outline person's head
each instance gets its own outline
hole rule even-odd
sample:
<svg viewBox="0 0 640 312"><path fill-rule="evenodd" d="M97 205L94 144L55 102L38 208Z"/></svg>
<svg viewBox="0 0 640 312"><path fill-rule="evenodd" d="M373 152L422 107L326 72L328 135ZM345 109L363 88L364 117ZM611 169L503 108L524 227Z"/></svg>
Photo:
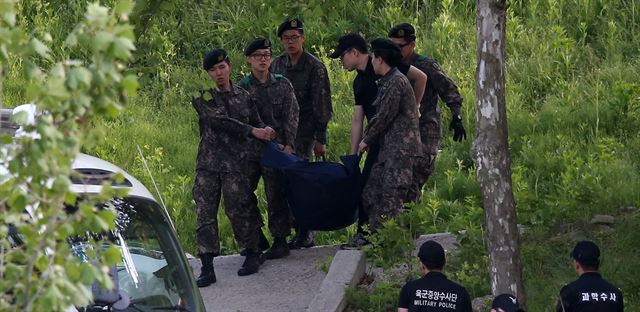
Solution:
<svg viewBox="0 0 640 312"><path fill-rule="evenodd" d="M366 40L359 34L355 33L349 33L339 38L338 44L333 53L328 56L334 59L339 58L344 68L349 71L356 69L360 61L362 55L368 55L368 49Z"/></svg>
<svg viewBox="0 0 640 312"><path fill-rule="evenodd" d="M218 86L222 86L228 84L231 71L231 64L229 60L228 56L225 50L220 48L212 50L205 55L203 61L203 69L207 72L211 79L215 81Z"/></svg>
<svg viewBox="0 0 640 312"><path fill-rule="evenodd" d="M574 268L579 276L580 275L585 272L593 271L597 271L599 269L600 261L599 259L600 255L600 251L598 247L594 242L590 241L579 241L575 246L571 254L574 261Z"/></svg>
<svg viewBox="0 0 640 312"><path fill-rule="evenodd" d="M415 28L411 24L407 23L402 23L394 26L389 32L388 36L400 49L403 58L407 58L409 56L413 54L416 46L415 39L416 41Z"/></svg>
<svg viewBox="0 0 640 312"><path fill-rule="evenodd" d="M430 240L423 243L420 248L418 254L423 272L428 271L442 271L446 262L445 256L445 252L442 246L438 243L432 240Z"/></svg>
<svg viewBox="0 0 640 312"><path fill-rule="evenodd" d="M288 54L300 54L303 50L303 46L305 39L304 34L303 23L299 18L292 19L287 18L284 22L280 24L277 30L277 35L281 40L282 44L284 48Z"/></svg>
<svg viewBox="0 0 640 312"><path fill-rule="evenodd" d="M261 72L268 71L271 64L272 49L270 40L263 38L256 38L245 48L244 52L247 62L251 65L252 71Z"/></svg>
<svg viewBox="0 0 640 312"><path fill-rule="evenodd" d="M399 47L390 40L386 38L376 38L371 43L372 59L372 63L374 70L377 75L382 75L386 74L389 68L398 66L402 60Z"/></svg>
<svg viewBox="0 0 640 312"><path fill-rule="evenodd" d="M491 307L491 312L526 312L520 308L520 304L515 296L508 294L501 294L496 296L493 301Z"/></svg>

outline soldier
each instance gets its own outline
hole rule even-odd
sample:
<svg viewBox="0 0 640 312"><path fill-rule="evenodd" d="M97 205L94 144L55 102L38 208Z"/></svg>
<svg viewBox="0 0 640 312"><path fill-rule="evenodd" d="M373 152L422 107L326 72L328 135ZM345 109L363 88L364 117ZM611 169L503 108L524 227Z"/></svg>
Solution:
<svg viewBox="0 0 640 312"><path fill-rule="evenodd" d="M420 107L420 130L423 146L425 150L425 156L416 165L414 171L413 186L408 196L407 200L416 202L420 201L422 187L429 177L435 171L435 162L441 137L440 109L437 104L439 96L451 110L452 118L449 128L454 131L454 141L460 142L466 138L466 132L462 123L461 108L463 98L460 94L456 85L443 71L435 61L416 53L415 30L411 24L403 23L395 26L391 29L388 35L400 48L404 61L420 69L429 77Z"/></svg>
<svg viewBox="0 0 640 312"><path fill-rule="evenodd" d="M378 145L379 151L378 157L372 167L371 172L362 192L362 201L364 209L369 217L370 230L374 231L382 227L383 221L396 215L403 206L403 201L412 181L412 170L415 159L421 156L422 151L418 126L418 109L415 103L414 93L408 80L396 67L401 61L399 48L387 38L379 38L372 41L372 62L375 73L381 77L378 81L378 95L373 104L377 111L375 115L365 129L364 137L359 145L359 153L368 150L369 146Z"/></svg>
<svg viewBox="0 0 640 312"><path fill-rule="evenodd" d="M288 79L278 74L273 74L269 72L272 54L271 43L267 38L255 38L246 48L244 52L247 61L251 66L251 74L243 78L238 85L248 91L256 103L262 122L276 130L277 136L274 140L286 153L293 153L298 122L299 109L292 86ZM272 168L261 167L258 161L254 161L252 166L251 183L252 190L256 189L260 176L263 176L267 201L269 229L274 239L273 246L265 253L266 259L277 259L289 255L289 248L285 239L290 233L290 211L285 196L282 172Z"/></svg>
<svg viewBox="0 0 640 312"><path fill-rule="evenodd" d="M622 292L616 287L601 277L600 273L598 272L600 263L600 251L597 245L591 241L581 241L576 244L571 254L574 269L579 278L575 281L563 287L560 292L560 297L557 304L556 311L561 312L620 312L624 310L623 296Z"/></svg>
<svg viewBox="0 0 640 312"><path fill-rule="evenodd" d="M286 51L276 58L271 65L271 72L284 75L292 83L299 107L299 120L295 145L295 150L298 155L308 160L313 152L317 157L326 155L327 131L327 125L332 116L331 93L327 71L322 61L310 53L304 50L303 46L305 39L303 24L299 19L287 19L277 28L277 33ZM313 247L313 233L305 229L297 229L295 238L290 242L290 248Z"/></svg>
<svg viewBox="0 0 640 312"><path fill-rule="evenodd" d="M378 93L378 87L376 82L380 77L374 72L366 41L362 36L356 33L349 33L338 39L338 45L330 56L332 58L339 58L344 68L349 71L357 70L357 74L353 82L353 87L355 106L352 119L351 136L351 153L355 154L358 150L358 146L362 138L362 133L365 116L369 123L376 113L376 107L372 105ZM428 77L420 70L406 63L398 64L398 69L405 74L414 87L414 92L416 96L416 106L420 103ZM368 219L360 204L357 232L349 243L341 246L346 249L357 248L367 243L365 239L366 233L363 228ZM372 166L376 159L378 152L375 145L369 149L362 173L362 180L364 185L368 177Z"/></svg>
<svg viewBox="0 0 640 312"><path fill-rule="evenodd" d="M200 91L200 97L192 99L192 104L199 116L200 140L196 165L196 174L193 190L193 196L197 210L197 223L196 236L199 256L202 262L201 273L197 281L198 287L205 287L216 281L212 258L220 254L220 247L217 214L221 192L225 200L225 211L230 221L234 235L239 245L247 250L245 261L238 272L239 276L249 275L257 272L262 260L262 254L258 247L258 237L255 222L259 217L255 216L257 209L251 206L248 170L248 159L252 150L251 146L257 138L267 142L275 136L273 128L265 127L259 117L256 106L246 91L230 83L231 64L224 49L215 49L205 55L203 62L203 67L218 88Z"/></svg>
<svg viewBox="0 0 640 312"><path fill-rule="evenodd" d="M418 254L421 270L425 275L421 278L407 283L402 287L399 298L398 312L448 312L452 311L461 312L472 312L472 304L467 290L462 286L452 281L448 280L442 271L446 262L445 253L443 247L437 242L430 240L422 244L419 250Z"/></svg>

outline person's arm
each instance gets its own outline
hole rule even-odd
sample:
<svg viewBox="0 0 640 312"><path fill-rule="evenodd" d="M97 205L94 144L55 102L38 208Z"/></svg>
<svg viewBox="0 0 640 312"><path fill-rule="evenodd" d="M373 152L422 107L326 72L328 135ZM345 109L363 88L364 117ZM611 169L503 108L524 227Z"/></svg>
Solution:
<svg viewBox="0 0 640 312"><path fill-rule="evenodd" d="M313 110L314 120L315 137L318 142L324 146L327 142L327 125L332 116L332 109L330 85L327 71L324 64L315 64L311 74L312 79L309 83L311 84L310 96L311 104Z"/></svg>
<svg viewBox="0 0 640 312"><path fill-rule="evenodd" d="M408 312L409 310L405 308L398 308L397 312Z"/></svg>
<svg viewBox="0 0 640 312"><path fill-rule="evenodd" d="M427 80L428 78L426 74L415 66L410 66L408 71L406 75L409 80L412 84L415 95L418 111L420 111L420 104L425 91Z"/></svg>
<svg viewBox="0 0 640 312"><path fill-rule="evenodd" d="M358 151L358 146L362 139L363 133L363 129L364 115L365 117L363 106L359 105L355 105L353 113L351 127L351 151L350 149L351 154L356 154Z"/></svg>
<svg viewBox="0 0 640 312"><path fill-rule="evenodd" d="M568 293L567 285L560 290L560 292L556 306L556 312L565 312L569 306L569 302L567 299L567 291Z"/></svg>
<svg viewBox="0 0 640 312"><path fill-rule="evenodd" d="M374 118L371 119L365 130L364 137L362 141L369 146L373 143L377 141L380 135L385 132L398 114L401 98L403 95L399 84L403 81L395 79L394 81L391 81L384 86L379 87L379 93L373 105L377 107L378 110Z"/></svg>
<svg viewBox="0 0 640 312"><path fill-rule="evenodd" d="M399 295L398 306L398 312L408 312L408 308L410 307L410 299L406 283L402 288Z"/></svg>
<svg viewBox="0 0 640 312"><path fill-rule="evenodd" d="M450 109L453 116L460 115L463 98L460 94L458 88L454 82L444 73L438 64L434 62L426 66L430 66L429 76L431 80L431 83L434 87L438 95L446 104Z"/></svg>

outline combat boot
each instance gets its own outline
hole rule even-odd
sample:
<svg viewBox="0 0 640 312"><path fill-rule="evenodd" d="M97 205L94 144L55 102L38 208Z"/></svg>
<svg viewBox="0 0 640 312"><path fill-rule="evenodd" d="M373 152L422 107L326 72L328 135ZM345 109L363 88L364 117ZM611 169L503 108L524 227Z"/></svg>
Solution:
<svg viewBox="0 0 640 312"><path fill-rule="evenodd" d="M311 247L315 245L314 240L314 235L313 231L311 231L303 229L297 229L296 234L293 239L289 242L289 248L292 249L307 248Z"/></svg>
<svg viewBox="0 0 640 312"><path fill-rule="evenodd" d="M281 238L274 238L274 241L272 246L265 254L266 259L270 259L268 260L282 258L288 256L290 253L289 246L288 246L285 238L283 237L279 237Z"/></svg>
<svg viewBox="0 0 640 312"><path fill-rule="evenodd" d="M269 249L270 247L269 241L268 241L261 228L259 228L259 247L261 251L264 251ZM246 256L247 254L247 249L242 249L240 253L241 256Z"/></svg>
<svg viewBox="0 0 640 312"><path fill-rule="evenodd" d="M200 257L202 264L201 273L196 282L198 287L206 287L216 282L216 277L214 269L213 262L214 257L213 253L203 253Z"/></svg>
<svg viewBox="0 0 640 312"><path fill-rule="evenodd" d="M264 262L264 258L262 252L258 251L257 252L249 250L247 250L247 254L241 268L237 271L238 276L245 276L253 274L258 272L260 265Z"/></svg>

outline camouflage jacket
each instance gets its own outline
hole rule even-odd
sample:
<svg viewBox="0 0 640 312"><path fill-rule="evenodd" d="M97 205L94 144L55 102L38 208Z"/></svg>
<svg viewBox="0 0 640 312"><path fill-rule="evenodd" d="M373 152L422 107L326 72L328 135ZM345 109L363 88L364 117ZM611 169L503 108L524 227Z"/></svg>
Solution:
<svg viewBox="0 0 640 312"><path fill-rule="evenodd" d="M239 87L232 85L232 89L228 91L217 91L213 89L201 91L199 97L192 99L192 104L199 116L200 141L196 163L196 169L226 172L241 172L247 169L247 160L251 157L255 157L256 147L262 144L250 134L253 127L265 127L260 118L255 104L247 92ZM206 100L205 92L211 94L212 99Z"/></svg>
<svg viewBox="0 0 640 312"><path fill-rule="evenodd" d="M322 143L326 143L327 137L327 125L332 116L332 109L330 85L326 68L320 60L308 52L305 51L296 65L291 65L288 55L284 53L276 58L271 65L271 72L277 74L281 74L288 78L293 86L299 107L299 126L305 125L312 124L314 129L313 134L315 139Z"/></svg>
<svg viewBox="0 0 640 312"><path fill-rule="evenodd" d="M437 104L439 96L443 100L450 109L454 115L460 114L460 109L464 98L459 93L458 88L452 80L446 75L435 61L419 54L414 54L409 64L421 70L426 74L428 78L425 90L420 107L420 125L423 129L427 124L431 124L432 129L438 129L437 135L441 137L440 128L440 110Z"/></svg>
<svg viewBox="0 0 640 312"><path fill-rule="evenodd" d="M275 142L294 147L296 133L298 125L299 109L294 92L293 88L288 79L278 74L270 74L270 78L264 83L262 83L252 75L245 76L237 85L248 91L256 104L261 119L266 125L271 127L276 131L277 135Z"/></svg>
<svg viewBox="0 0 640 312"><path fill-rule="evenodd" d="M418 110L415 104L415 96L411 85L407 78L396 68L392 68L387 74L378 80L378 95L373 104L376 108L377 112L373 119L367 125L363 140L369 145L379 145L380 150L378 160L383 161L397 157L422 156L422 147L418 125Z"/></svg>

